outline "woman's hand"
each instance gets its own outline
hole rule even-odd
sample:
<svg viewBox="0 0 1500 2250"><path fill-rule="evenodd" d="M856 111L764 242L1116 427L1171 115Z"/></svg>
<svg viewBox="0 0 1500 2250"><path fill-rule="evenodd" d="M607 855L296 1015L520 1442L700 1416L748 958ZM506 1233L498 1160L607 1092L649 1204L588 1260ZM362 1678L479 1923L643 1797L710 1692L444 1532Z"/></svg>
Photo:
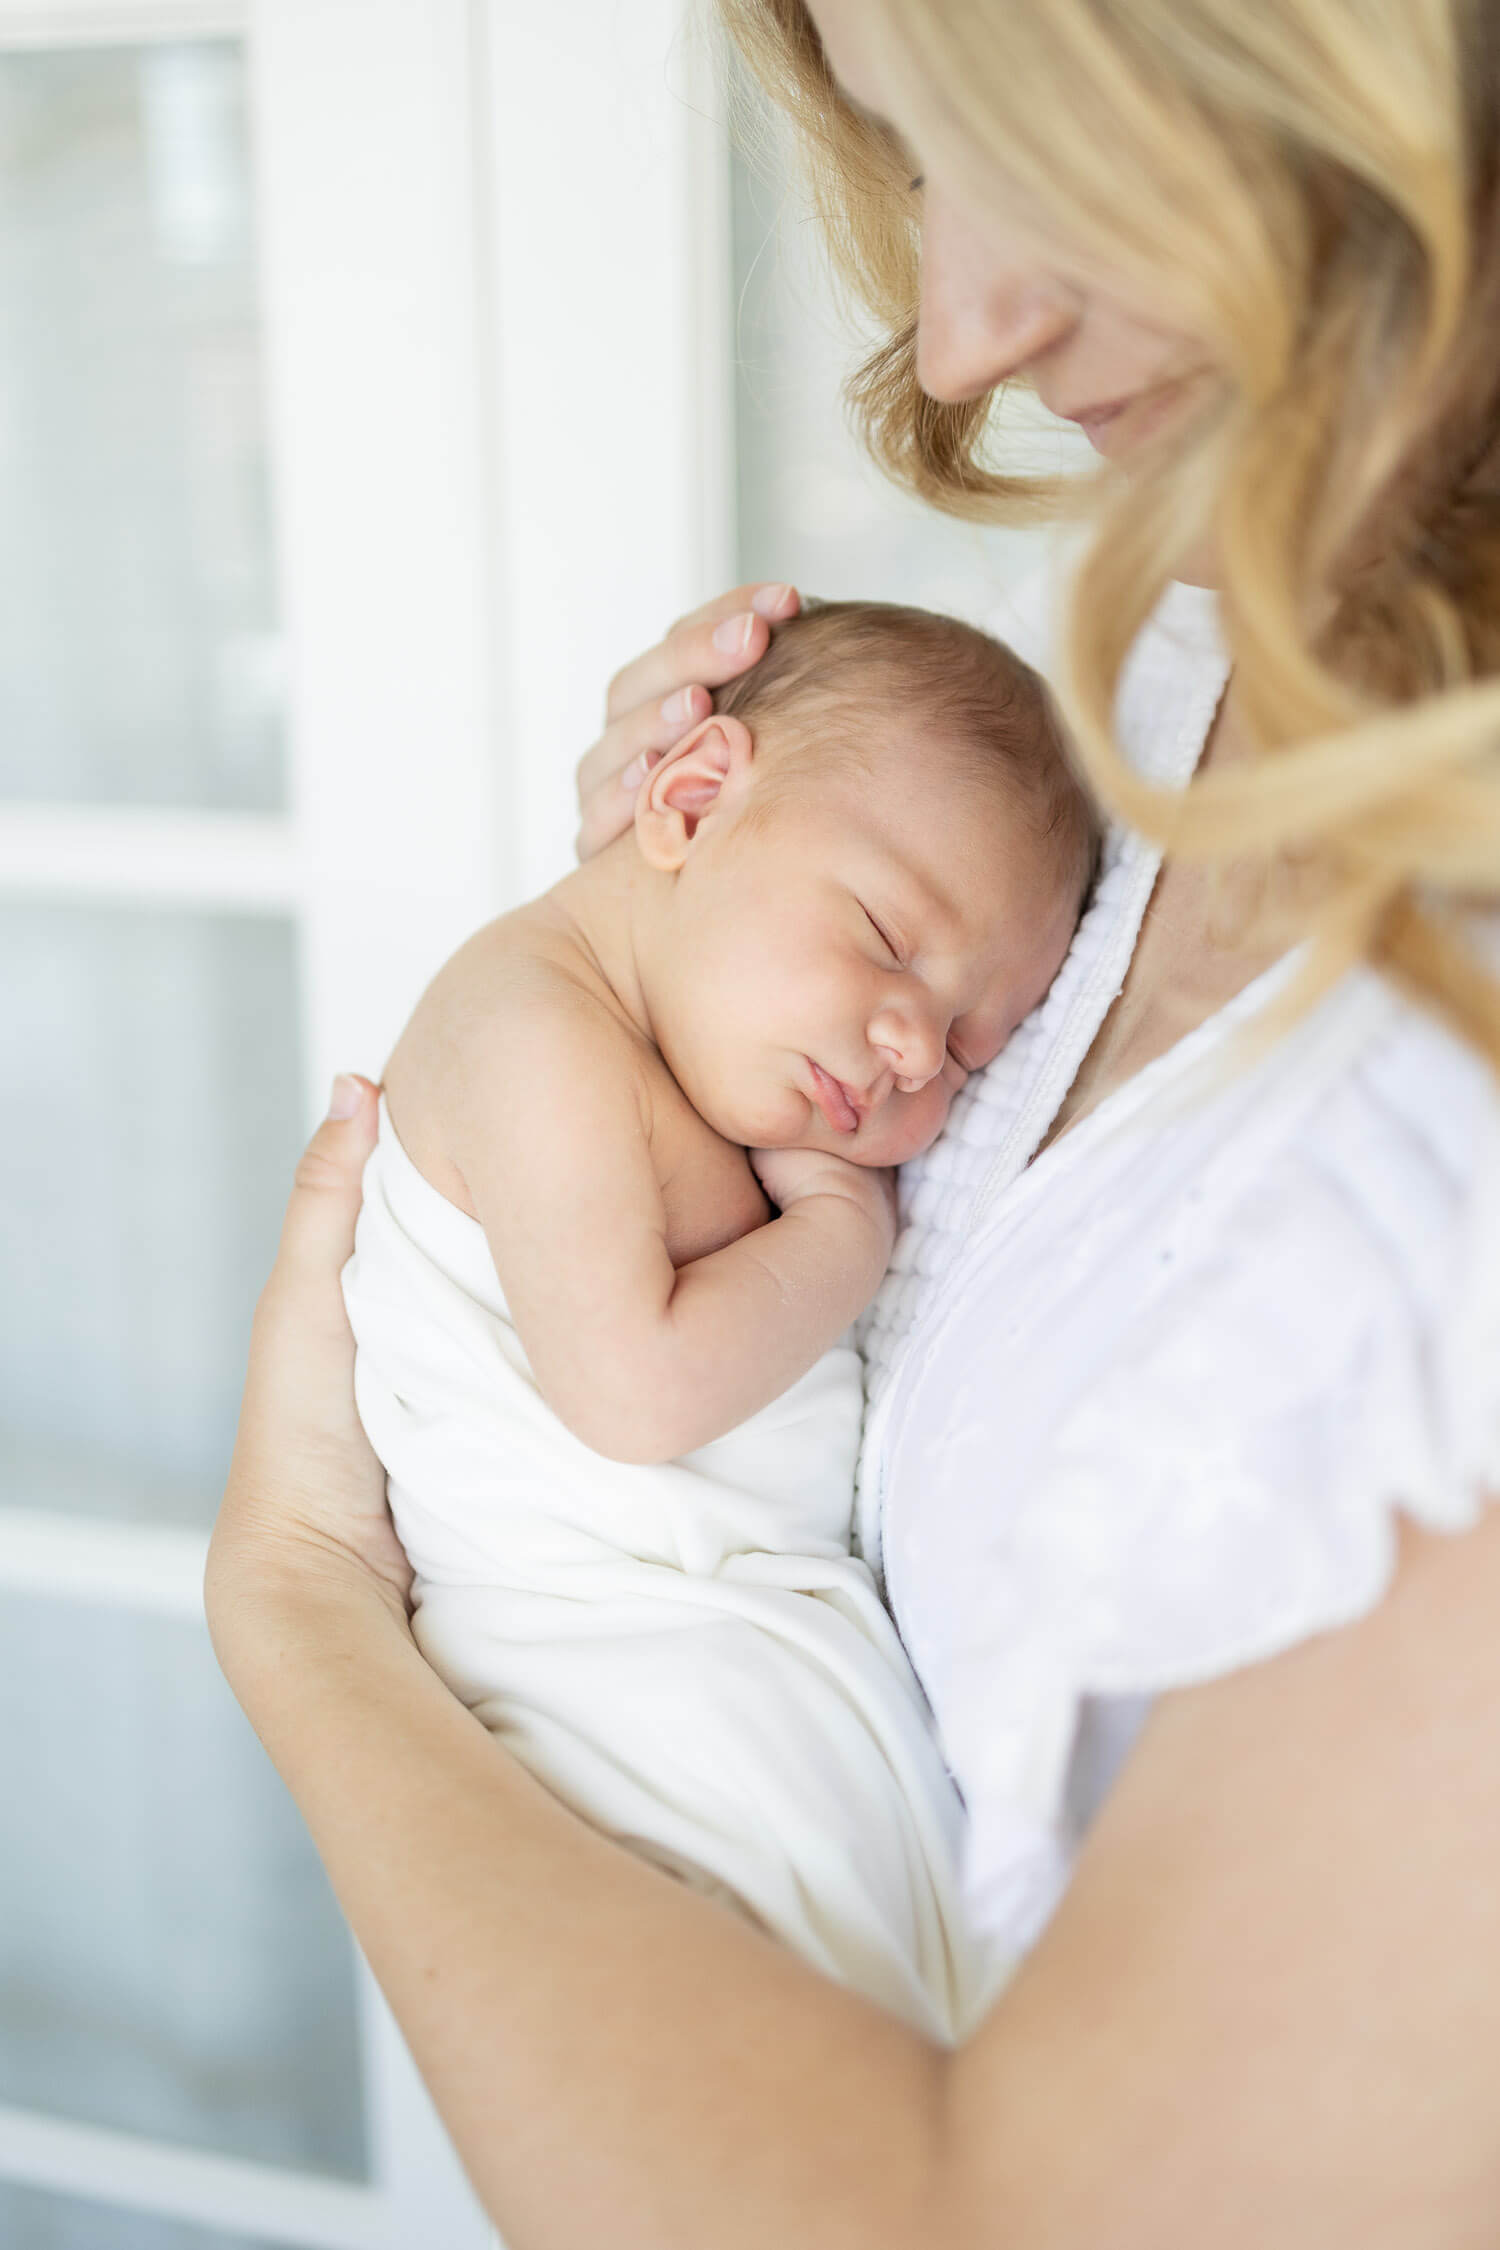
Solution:
<svg viewBox="0 0 1500 2250"><path fill-rule="evenodd" d="M742 674L766 652L772 624L797 615L800 604L796 590L785 584L743 584L676 622L661 642L623 668L612 681L607 694L605 731L579 763L577 781L581 820L577 841L578 858L586 859L622 834L633 816L636 792L653 765L712 709L711 690Z"/></svg>
<svg viewBox="0 0 1500 2250"><path fill-rule="evenodd" d="M353 1385L355 1347L340 1289L340 1271L352 1251L363 1169L378 1134L378 1090L367 1081L344 1077L335 1082L331 1108L299 1162L276 1260L254 1316L249 1367L233 1461L209 1556L205 1593L209 1621L226 1670L240 1627L253 1639L261 1629L261 1598L287 1579L329 1574L368 1584L404 1623L411 1574L386 1508L384 1475L358 1420Z"/></svg>

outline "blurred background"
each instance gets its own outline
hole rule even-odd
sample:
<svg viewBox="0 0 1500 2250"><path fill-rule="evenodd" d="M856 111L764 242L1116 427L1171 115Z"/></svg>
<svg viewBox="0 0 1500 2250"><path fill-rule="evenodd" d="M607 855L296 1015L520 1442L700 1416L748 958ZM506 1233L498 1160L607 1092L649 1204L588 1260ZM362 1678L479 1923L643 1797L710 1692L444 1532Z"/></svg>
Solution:
<svg viewBox="0 0 1500 2250"><path fill-rule="evenodd" d="M572 765L596 730L606 678L682 611L742 577L921 602L981 619L1039 558L1040 536L948 526L884 487L850 438L839 393L859 340L831 293L773 121L756 119L708 28L674 0L225 0L0 0L0 1327L0 2241L10 2250L478 2249L490 2240L278 1782L217 1676L199 1614L201 1559L230 1447L248 1325L295 1157L337 1067L375 1073L426 977L469 929L560 875L572 855ZM1017 447L1062 468L1088 449L1023 396L1005 406Z"/></svg>

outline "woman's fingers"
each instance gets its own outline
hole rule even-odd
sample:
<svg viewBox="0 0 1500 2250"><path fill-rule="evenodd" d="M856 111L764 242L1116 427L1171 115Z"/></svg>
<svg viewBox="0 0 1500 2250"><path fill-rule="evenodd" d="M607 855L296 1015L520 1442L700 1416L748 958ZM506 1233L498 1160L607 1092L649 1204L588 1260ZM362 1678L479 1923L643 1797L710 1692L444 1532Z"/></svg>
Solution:
<svg viewBox="0 0 1500 2250"><path fill-rule="evenodd" d="M634 819L636 790L621 786L617 776L599 783L586 797L581 795L580 820L574 844L576 858L582 864L624 834Z"/></svg>
<svg viewBox="0 0 1500 2250"><path fill-rule="evenodd" d="M582 862L623 833L633 820L637 793L647 775L667 752L712 710L712 698L707 688L693 687L679 691L662 706L651 706L630 714L608 729L578 769L580 825L575 842L576 857ZM678 715L663 717L663 709Z"/></svg>
<svg viewBox="0 0 1500 2250"><path fill-rule="evenodd" d="M638 706L610 724L577 766L577 782L580 805L603 783L619 781L633 765L639 768L626 786L635 789L649 766L712 710L712 697L708 687L696 683L681 687L659 702Z"/></svg>
<svg viewBox="0 0 1500 2250"><path fill-rule="evenodd" d="M329 1112L299 1161L275 1263L257 1306L235 1452L216 1537L216 1583L222 1592L241 1581L223 1567L230 1556L333 1554L355 1559L397 1599L404 1597L410 1574L385 1507L385 1477L360 1424L354 1396L355 1344L342 1296L341 1271L353 1249L363 1171L378 1134L378 1089L365 1079L336 1079Z"/></svg>
<svg viewBox="0 0 1500 2250"><path fill-rule="evenodd" d="M329 1112L312 1137L299 1162L283 1226L278 1256L269 1287L284 1283L297 1290L316 1291L327 1309L337 1308L337 1328L346 1330L337 1278L353 1249L363 1170L378 1135L378 1089L362 1078L342 1075L334 1080Z"/></svg>
<svg viewBox="0 0 1500 2250"><path fill-rule="evenodd" d="M654 763L712 710L711 689L739 676L766 652L772 624L796 614L801 604L795 588L781 584L740 586L677 622L662 642L616 674L609 690L605 731L580 761L576 776L581 819L576 844L578 857L585 860L624 832L633 817L635 793Z"/></svg>
<svg viewBox="0 0 1500 2250"><path fill-rule="evenodd" d="M795 614L799 605L797 593L790 585L742 585L677 622L662 641L620 670L609 685L605 718L612 723L640 705L659 702L689 683L715 687L739 675L763 654L769 640L770 624Z"/></svg>
<svg viewBox="0 0 1500 2250"><path fill-rule="evenodd" d="M362 1078L340 1076L334 1083L329 1113L317 1129L298 1163L275 1262L256 1309L240 1436L263 1459L266 1439L283 1444L291 1459L306 1438L336 1454L345 1445L356 1477L371 1461L354 1406L353 1381L355 1346L342 1295L341 1272L353 1250L365 1165L378 1136L378 1089Z"/></svg>

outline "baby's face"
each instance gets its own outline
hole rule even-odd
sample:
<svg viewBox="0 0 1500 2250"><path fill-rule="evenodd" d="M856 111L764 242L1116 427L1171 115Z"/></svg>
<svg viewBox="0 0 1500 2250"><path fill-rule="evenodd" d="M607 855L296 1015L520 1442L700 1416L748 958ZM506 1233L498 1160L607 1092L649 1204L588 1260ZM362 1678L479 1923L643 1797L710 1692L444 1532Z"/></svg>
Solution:
<svg viewBox="0 0 1500 2250"><path fill-rule="evenodd" d="M951 756L908 738L901 751L880 755L870 776L840 768L795 778L747 825L743 812L705 823L677 879L669 987L656 1029L667 1061L695 1106L724 1136L747 1146L815 1148L870 1165L900 1164L932 1143L967 1072L988 1063L1047 990L1064 957L1077 916L1076 884L1058 874L1002 790L964 774Z"/></svg>

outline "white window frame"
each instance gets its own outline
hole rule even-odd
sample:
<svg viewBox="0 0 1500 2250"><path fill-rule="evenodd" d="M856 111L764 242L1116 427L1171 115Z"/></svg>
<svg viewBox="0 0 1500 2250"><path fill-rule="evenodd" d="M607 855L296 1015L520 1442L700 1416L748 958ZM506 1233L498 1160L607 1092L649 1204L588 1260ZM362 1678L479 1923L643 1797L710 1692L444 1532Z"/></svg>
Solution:
<svg viewBox="0 0 1500 2250"><path fill-rule="evenodd" d="M463 934L559 875L571 854L573 763L596 729L605 678L679 613L730 581L733 551L727 159L710 49L677 0L573 0L566 9L490 0L0 0L0 49L226 35L249 42L280 615L290 648L289 811L285 817L0 804L0 896L291 915L299 932L309 1126L335 1069L377 1071L423 983ZM362 1970L365 2096L375 2181L367 2189L0 2107L0 2177L313 2250L479 2250L492 2239L372 1980ZM16 1498L0 1509L0 1587L201 1625L201 1534L54 1517Z"/></svg>

